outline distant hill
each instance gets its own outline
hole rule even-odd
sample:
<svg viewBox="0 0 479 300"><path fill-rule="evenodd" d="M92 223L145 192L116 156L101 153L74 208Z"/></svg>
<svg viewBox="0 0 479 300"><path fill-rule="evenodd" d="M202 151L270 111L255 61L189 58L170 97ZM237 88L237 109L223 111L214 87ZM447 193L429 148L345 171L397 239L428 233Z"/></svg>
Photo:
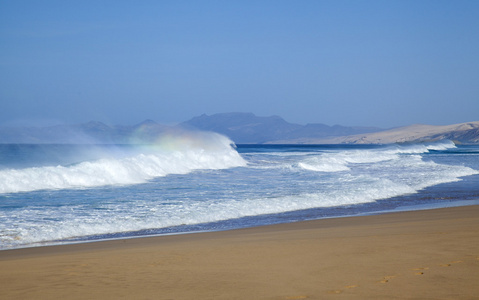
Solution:
<svg viewBox="0 0 479 300"><path fill-rule="evenodd" d="M289 135L294 131L302 127L296 124L292 124L277 116L263 117L258 117L251 113L223 113L210 116L203 114L179 125L186 128L192 128L220 133L229 137L236 143L264 143L271 140L275 140Z"/></svg>
<svg viewBox="0 0 479 300"><path fill-rule="evenodd" d="M381 144L436 141L446 139L465 144L479 144L479 121L443 126L421 125L413 125L386 130L373 127L349 127L338 125L330 126L318 123L303 125L290 123L278 116L260 117L250 113L222 113L209 116L205 114L191 119L175 126L167 126L148 120L132 126L112 126L99 122L91 122L73 125L60 125L45 127L0 127L0 143L68 143L72 144L111 143L154 143L160 135L167 133L179 134L185 130L199 130L216 132L227 136L237 144L259 144L263 143L276 144Z"/></svg>
<svg viewBox="0 0 479 300"><path fill-rule="evenodd" d="M318 123L304 125L292 124L277 116L265 117L258 117L250 113L222 113L224 114L204 115L192 119L181 124L183 126L192 127L203 130L214 131L228 136L236 143L303 144L381 144L437 141L445 139L464 144L479 144L479 121L442 126L424 125L413 125L386 130L374 127L349 127L338 125L330 126Z"/></svg>
<svg viewBox="0 0 479 300"><path fill-rule="evenodd" d="M371 127L347 127L338 125L330 126L323 124L313 124L301 125L290 123L278 116L262 117L257 116L251 113L222 113L209 116L205 114L195 117L188 121L181 123L180 126L184 127L217 132L225 135L232 139L236 144L261 143L269 143L277 141L291 141L304 138L309 139L315 139L335 137L355 134L376 132L383 129Z"/></svg>

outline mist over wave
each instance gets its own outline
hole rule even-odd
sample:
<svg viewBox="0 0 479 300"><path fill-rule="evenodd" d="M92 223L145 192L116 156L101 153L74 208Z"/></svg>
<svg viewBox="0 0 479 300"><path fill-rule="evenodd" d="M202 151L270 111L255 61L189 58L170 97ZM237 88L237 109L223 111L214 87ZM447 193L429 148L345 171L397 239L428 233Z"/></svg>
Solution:
<svg viewBox="0 0 479 300"><path fill-rule="evenodd" d="M119 185L143 183L153 178L174 174L185 174L197 169L221 169L242 166L247 164L232 146L232 141L221 135L210 132L183 132L175 135L167 134L158 137L154 144L140 145L125 148L113 147L104 147L88 148L88 157L96 157L96 159L80 162L69 165L59 165L19 168L7 168L0 171L0 193L8 193L23 192L48 189L86 188L107 185ZM80 158L86 154L76 153Z"/></svg>

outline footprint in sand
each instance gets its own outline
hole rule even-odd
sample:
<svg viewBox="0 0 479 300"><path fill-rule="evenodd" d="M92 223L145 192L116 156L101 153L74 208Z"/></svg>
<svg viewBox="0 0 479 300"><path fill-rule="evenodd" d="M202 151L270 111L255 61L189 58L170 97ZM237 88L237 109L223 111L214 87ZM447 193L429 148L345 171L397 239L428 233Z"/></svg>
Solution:
<svg viewBox="0 0 479 300"><path fill-rule="evenodd" d="M387 276L383 277L384 278L380 281L378 282L383 283L388 283L390 279L397 277L392 275L391 276Z"/></svg>
<svg viewBox="0 0 479 300"><path fill-rule="evenodd" d="M415 275L422 275L425 273L423 272L416 272Z"/></svg>
<svg viewBox="0 0 479 300"><path fill-rule="evenodd" d="M346 289L350 289L359 287L359 285L348 285L350 286L345 286Z"/></svg>
<svg viewBox="0 0 479 300"><path fill-rule="evenodd" d="M425 273L421 271L426 270L430 269L428 268L430 267L421 267L419 268L415 268L411 270L415 271L419 271L421 272L416 272L413 274L418 275L422 275Z"/></svg>
<svg viewBox="0 0 479 300"><path fill-rule="evenodd" d="M439 266L444 267L448 267L452 265L450 264L442 264Z"/></svg>
<svg viewBox="0 0 479 300"><path fill-rule="evenodd" d="M461 263L464 261L455 261L448 263L439 265L442 267L448 267L452 265L453 264Z"/></svg>

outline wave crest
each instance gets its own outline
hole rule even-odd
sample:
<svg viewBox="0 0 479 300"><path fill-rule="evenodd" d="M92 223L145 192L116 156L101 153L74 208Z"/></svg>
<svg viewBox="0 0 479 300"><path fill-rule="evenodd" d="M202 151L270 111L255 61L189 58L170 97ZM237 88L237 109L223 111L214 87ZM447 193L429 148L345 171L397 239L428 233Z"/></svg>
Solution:
<svg viewBox="0 0 479 300"><path fill-rule="evenodd" d="M118 185L143 183L156 177L165 176L169 174L184 174L201 169L222 169L246 165L245 161L232 146L232 141L225 137L215 133L196 132L177 135L171 135L163 136L157 144L134 147L125 154L119 155L111 153L103 153L107 157L91 161L86 161L67 166L62 165L0 170L0 193L10 193L49 189L87 188L108 185Z"/></svg>
<svg viewBox="0 0 479 300"><path fill-rule="evenodd" d="M378 163L379 162L390 161L399 159L400 155L410 155L427 153L431 150L435 150L437 151L457 148L453 142L449 141L442 141L428 144L421 144L399 145L391 147L369 150L353 150L337 152L328 152L306 158L298 164L301 169L320 172L334 172L349 171L351 165L356 164Z"/></svg>

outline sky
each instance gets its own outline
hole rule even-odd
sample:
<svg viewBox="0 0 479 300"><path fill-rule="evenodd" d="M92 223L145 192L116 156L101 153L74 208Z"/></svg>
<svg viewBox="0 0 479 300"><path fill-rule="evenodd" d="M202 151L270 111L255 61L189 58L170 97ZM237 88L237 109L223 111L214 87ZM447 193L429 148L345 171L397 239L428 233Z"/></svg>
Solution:
<svg viewBox="0 0 479 300"><path fill-rule="evenodd" d="M450 0L352 1L343 0L239 1L192 1L180 0L136 1L68 0L52 1L0 0L0 125L23 124L83 123L93 120L113 125L134 125L148 118L164 124L175 124L199 115L229 112L251 112L259 116L279 115L289 122L301 124L322 123L329 125L394 127L415 124L445 125L479 120L479 1Z"/></svg>

